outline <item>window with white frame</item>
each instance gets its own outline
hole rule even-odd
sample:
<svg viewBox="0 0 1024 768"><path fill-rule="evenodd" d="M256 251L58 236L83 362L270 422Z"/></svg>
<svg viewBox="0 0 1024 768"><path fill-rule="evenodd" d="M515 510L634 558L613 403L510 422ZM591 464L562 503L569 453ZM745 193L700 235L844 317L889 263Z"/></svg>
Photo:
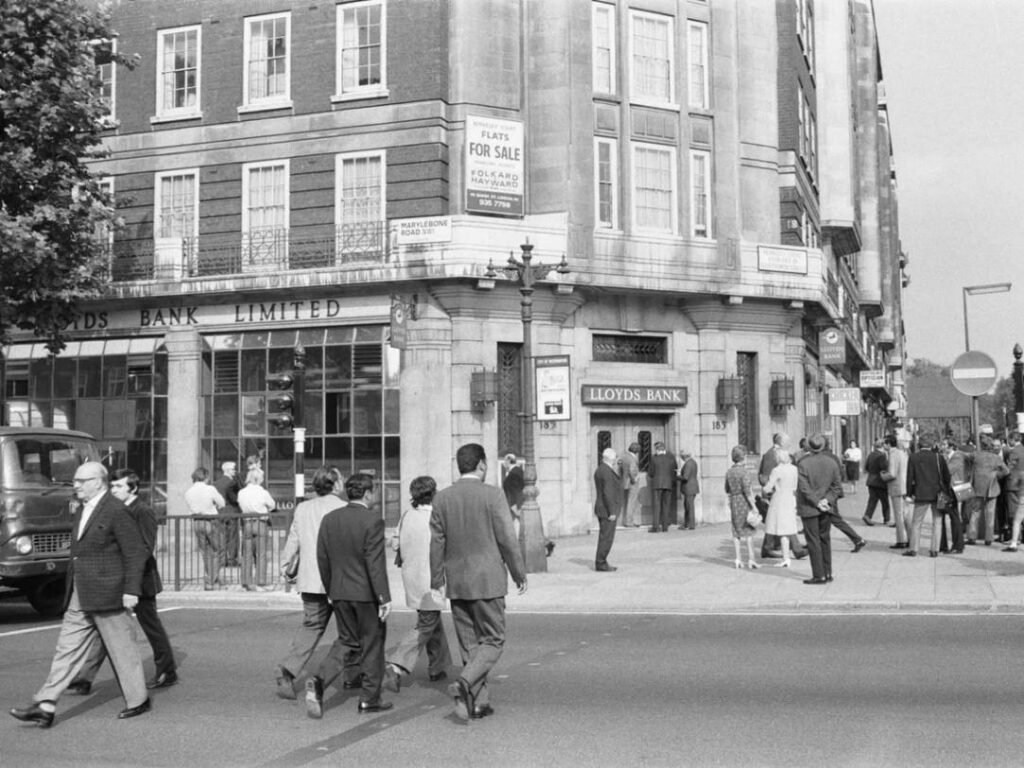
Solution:
<svg viewBox="0 0 1024 768"><path fill-rule="evenodd" d="M362 2L343 3L337 6L337 55L336 98L355 97L383 93L386 89L386 10L384 0L367 0Z"/></svg>
<svg viewBox="0 0 1024 768"><path fill-rule="evenodd" d="M104 221L97 224L95 234L97 241L106 245L108 249L112 249L114 242L114 231L109 222ZM101 192L106 193L110 198L113 207L114 178L110 176L97 178L97 185Z"/></svg>
<svg viewBox="0 0 1024 768"><path fill-rule="evenodd" d="M708 40L708 26L705 22L688 21L688 56L689 86L688 103L691 108L708 109L710 105L709 92L709 63Z"/></svg>
<svg viewBox="0 0 1024 768"><path fill-rule="evenodd" d="M290 98L290 14L285 13L249 18L245 19L244 38L245 64L243 72L244 105L249 106L271 106L288 102Z"/></svg>
<svg viewBox="0 0 1024 768"><path fill-rule="evenodd" d="M650 144L635 143L633 147L633 182L632 186L633 208L633 223L637 229L669 233L676 232L675 148Z"/></svg>
<svg viewBox="0 0 1024 768"><path fill-rule="evenodd" d="M288 203L289 161L279 161L272 163L252 163L243 166L243 192L242 229L247 232L274 229L283 229L288 227Z"/></svg>
<svg viewBox="0 0 1024 768"><path fill-rule="evenodd" d="M631 87L630 100L637 102L670 105L674 102L674 44L673 21L670 17L633 10L630 17L631 25L630 35L631 53Z"/></svg>
<svg viewBox="0 0 1024 768"><path fill-rule="evenodd" d="M196 237L198 229L198 171L194 169L176 171L156 174L155 195L155 205L156 237L160 239L175 239Z"/></svg>
<svg viewBox="0 0 1024 768"><path fill-rule="evenodd" d="M157 71L157 116L163 118L190 117L198 115L200 110L201 44L201 28L197 26L158 31Z"/></svg>
<svg viewBox="0 0 1024 768"><path fill-rule="evenodd" d="M811 0L797 0L796 9L796 15L797 35L812 75L815 68L815 51L813 6Z"/></svg>
<svg viewBox="0 0 1024 768"><path fill-rule="evenodd" d="M116 71L115 58L117 47L117 38L111 38L98 41L92 45L97 67L97 79L100 96L107 108L106 121L111 122L115 120L116 96Z"/></svg>
<svg viewBox="0 0 1024 768"><path fill-rule="evenodd" d="M618 229L618 213L617 140L606 138L595 138L595 176L596 224L598 228Z"/></svg>
<svg viewBox="0 0 1024 768"><path fill-rule="evenodd" d="M711 153L706 151L690 149L691 206L691 235L700 238L712 238L712 202Z"/></svg>
<svg viewBox="0 0 1024 768"><path fill-rule="evenodd" d="M595 2L592 7L593 41L593 90L598 93L609 94L616 94L616 52L615 7L604 2Z"/></svg>
<svg viewBox="0 0 1024 768"><path fill-rule="evenodd" d="M338 155L336 159L336 221L338 228L339 251L344 252L381 250L383 225L386 213L385 200L386 189L385 167L385 152L380 151Z"/></svg>

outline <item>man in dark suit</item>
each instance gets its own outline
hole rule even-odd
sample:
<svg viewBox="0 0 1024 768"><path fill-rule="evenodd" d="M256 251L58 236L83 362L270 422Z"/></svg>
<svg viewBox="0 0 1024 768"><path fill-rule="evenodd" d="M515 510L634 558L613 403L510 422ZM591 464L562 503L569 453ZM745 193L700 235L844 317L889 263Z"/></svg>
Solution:
<svg viewBox="0 0 1024 768"><path fill-rule="evenodd" d="M30 706L9 710L13 717L45 728L52 725L57 701L93 652L95 644L102 643L106 648L127 706L118 715L119 719L134 717L151 710L142 665L135 641L134 627L129 611L135 607L142 592L142 580L148 553L138 527L122 503L108 493L106 468L98 462L87 462L78 467L73 480L75 495L81 503L72 537L64 615L55 653L47 680L36 694Z"/></svg>
<svg viewBox="0 0 1024 768"><path fill-rule="evenodd" d="M889 524L890 514L888 483L888 476L889 468L884 439L879 439L874 442L873 450L865 461L866 483L868 494L867 505L862 520L868 526L874 525L872 518L877 505L881 503L884 524Z"/></svg>
<svg viewBox="0 0 1024 768"><path fill-rule="evenodd" d="M505 636L505 599L508 577L512 576L520 594L526 593L527 583L523 558L515 539L511 515L503 492L483 482L487 472L486 454L481 444L469 443L457 449L456 464L461 477L451 486L439 492L434 499L431 520L431 589L439 592L444 587L448 597L464 666L459 678L447 688L454 700L456 715L464 720L477 719L493 714L486 677L502 654Z"/></svg>
<svg viewBox="0 0 1024 768"><path fill-rule="evenodd" d="M149 555L144 570L141 594L134 610L137 619L153 650L155 670L154 678L146 683L148 689L170 687L177 682L176 666L170 642L156 608L156 595L163 589L154 554L158 525L153 510L138 497L140 479L132 469L115 470L114 479L110 486L110 493L124 504L137 525ZM96 644L94 653L72 683L66 688L68 693L83 695L90 693L94 679L107 655L105 647L101 644Z"/></svg>
<svg viewBox="0 0 1024 768"><path fill-rule="evenodd" d="M942 527L943 509L938 507L937 503L940 493L944 493L953 500L950 473L944 456L932 450L932 440L926 436L920 436L919 449L910 456L907 467L905 495L913 502L913 516L910 524L909 539L909 547L902 555L913 557L918 556L922 525L926 516L930 516L932 523L930 557L938 557Z"/></svg>
<svg viewBox="0 0 1024 768"><path fill-rule="evenodd" d="M599 523L599 533L595 561L595 571L608 572L617 570L617 568L608 564L607 557L613 544L617 518L620 513L623 497L621 490L621 480L616 470L617 456L615 450L609 447L602 452L602 461L595 472L594 477L596 495L594 507L594 511Z"/></svg>
<svg viewBox="0 0 1024 768"><path fill-rule="evenodd" d="M358 677L346 674L346 687L354 687L355 680L361 679L361 689L357 712L364 713L386 711L394 706L380 698L385 666L386 620L391 610L391 599L386 569L384 521L380 513L373 510L373 476L356 472L344 483L349 505L328 513L321 522L317 540L317 562L322 583L333 606L339 636L336 644L321 664L317 674L307 681L306 692L307 715L316 718L322 717L323 690L338 674L343 666L358 666Z"/></svg>
<svg viewBox="0 0 1024 768"><path fill-rule="evenodd" d="M797 511L802 520L812 567L812 578L805 580L804 584L823 584L832 581L832 568L829 511L842 494L842 483L839 465L830 457L823 453L826 443L822 435L816 434L807 439L810 453L802 458L798 465Z"/></svg>
<svg viewBox="0 0 1024 768"><path fill-rule="evenodd" d="M685 449L679 452L682 464L679 474L681 490L684 506L683 523L677 527L681 530L695 530L695 497L700 493L698 465L690 450Z"/></svg>
<svg viewBox="0 0 1024 768"><path fill-rule="evenodd" d="M222 564L228 567L239 565L241 511L238 506L238 494L240 486L237 476L237 464L233 461L225 461L221 467L222 474L213 485L225 500L224 506L219 509L219 514L227 516L224 522Z"/></svg>
<svg viewBox="0 0 1024 768"><path fill-rule="evenodd" d="M649 468L649 485L651 489L652 505L652 525L649 532L667 532L670 522L671 508L673 500L674 485L677 474L677 465L674 457L666 452L665 444L657 441L654 445L654 454L650 457Z"/></svg>

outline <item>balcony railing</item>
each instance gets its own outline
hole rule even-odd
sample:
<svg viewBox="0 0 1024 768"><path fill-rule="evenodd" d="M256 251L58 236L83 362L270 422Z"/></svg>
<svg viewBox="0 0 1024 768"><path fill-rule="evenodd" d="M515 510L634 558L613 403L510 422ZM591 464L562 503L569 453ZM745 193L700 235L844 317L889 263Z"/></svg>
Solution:
<svg viewBox="0 0 1024 768"><path fill-rule="evenodd" d="M345 224L339 227L267 228L236 234L203 235L198 237L156 239L150 242L115 243L111 251L110 272L112 281L162 280L225 275L234 275L387 263L389 255L386 221Z"/></svg>

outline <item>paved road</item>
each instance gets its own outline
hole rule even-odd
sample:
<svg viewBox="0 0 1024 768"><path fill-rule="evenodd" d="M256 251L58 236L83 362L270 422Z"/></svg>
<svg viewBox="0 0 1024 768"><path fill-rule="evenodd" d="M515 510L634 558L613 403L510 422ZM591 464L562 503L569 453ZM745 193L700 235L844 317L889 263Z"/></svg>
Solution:
<svg viewBox="0 0 1024 768"><path fill-rule="evenodd" d="M510 617L510 641L493 684L494 717L466 725L453 721L443 684L428 684L418 669L418 680L395 697L396 709L380 715L356 715L354 697L331 691L323 721L308 720L301 706L274 697L272 662L283 650L301 615L295 611L182 608L163 613L181 664L181 684L156 694L153 713L122 723L114 717L123 705L108 668L90 698L64 697L53 729L28 728L5 716L0 723L0 763L4 768L84 766L402 766L907 766L1020 765L1019 725L1024 719L1024 660L1020 651L1024 617L1011 615L769 613L756 615L607 613L578 614L520 613ZM42 625L14 604L0 602L0 704L6 707L27 701L45 674L56 636L54 624ZM393 634L410 627L414 616L401 612L390 621Z"/></svg>

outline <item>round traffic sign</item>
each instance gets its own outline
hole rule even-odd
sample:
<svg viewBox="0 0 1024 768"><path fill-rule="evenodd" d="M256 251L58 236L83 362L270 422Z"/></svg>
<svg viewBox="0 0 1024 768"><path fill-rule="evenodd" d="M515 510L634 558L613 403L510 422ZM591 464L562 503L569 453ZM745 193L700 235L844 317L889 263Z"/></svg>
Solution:
<svg viewBox="0 0 1024 768"><path fill-rule="evenodd" d="M953 385L962 394L970 396L979 396L985 394L995 383L997 379L997 370L995 360L985 353L977 351L968 351L958 356L950 369L950 378Z"/></svg>

